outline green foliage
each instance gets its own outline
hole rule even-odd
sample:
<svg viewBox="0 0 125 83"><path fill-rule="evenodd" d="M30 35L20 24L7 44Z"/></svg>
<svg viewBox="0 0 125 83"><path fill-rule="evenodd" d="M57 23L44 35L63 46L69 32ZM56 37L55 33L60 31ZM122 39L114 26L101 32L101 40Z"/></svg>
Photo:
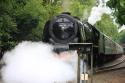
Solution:
<svg viewBox="0 0 125 83"><path fill-rule="evenodd" d="M6 50L10 49L15 46L18 42L20 42L24 40L41 41L42 37L42 33L44 25L45 22L49 19L54 16L58 13L59 13L61 9L60 2L63 0L55 0L55 2L51 2L48 0L49 1L43 0L0 0L0 47L2 50Z"/></svg>
<svg viewBox="0 0 125 83"><path fill-rule="evenodd" d="M18 15L16 19L18 32L16 32L15 36L16 34L16 38L15 39L19 41L26 40L31 40L35 38L33 36L31 37L28 36L33 32L31 31L35 28L36 29L38 24L38 20L39 22L38 18L34 18L29 14L23 14L19 16Z"/></svg>
<svg viewBox="0 0 125 83"><path fill-rule="evenodd" d="M96 24L96 26L97 28L108 36L112 38L113 40L118 41L117 37L118 39L118 33L117 26L113 24L113 20L111 19L109 15L105 14L102 16L102 18L100 22L99 20Z"/></svg>
<svg viewBox="0 0 125 83"><path fill-rule="evenodd" d="M89 16L91 9L95 4L95 1L93 0L71 0L72 2L70 9L72 11L69 11L73 14L71 15L77 16L81 18L83 19L81 20L86 19L89 17Z"/></svg>
<svg viewBox="0 0 125 83"><path fill-rule="evenodd" d="M124 30L120 32L119 35L119 41L121 44L125 44L125 30Z"/></svg>
<svg viewBox="0 0 125 83"><path fill-rule="evenodd" d="M107 3L108 6L114 10L113 14L116 19L116 22L120 24L121 25L125 24L125 0L109 0Z"/></svg>
<svg viewBox="0 0 125 83"><path fill-rule="evenodd" d="M14 46L13 39L15 41L13 37L13 33L15 33L18 30L16 29L16 23L15 23L15 20L8 15L3 15L0 17L0 46L3 47L4 49L9 49L10 48L9 46L13 47ZM16 43L16 42L15 43Z"/></svg>
<svg viewBox="0 0 125 83"><path fill-rule="evenodd" d="M81 3L77 1L72 1L75 3L72 3L71 9L71 13L72 15L82 17L83 15L83 10L84 8L82 4L81 6Z"/></svg>

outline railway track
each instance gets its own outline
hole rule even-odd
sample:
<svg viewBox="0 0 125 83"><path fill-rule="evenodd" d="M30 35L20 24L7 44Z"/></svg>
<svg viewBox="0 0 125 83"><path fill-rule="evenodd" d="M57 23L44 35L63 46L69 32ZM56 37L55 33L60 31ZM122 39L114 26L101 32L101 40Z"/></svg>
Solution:
<svg viewBox="0 0 125 83"><path fill-rule="evenodd" d="M93 79L93 83L125 83L125 68L121 69L118 69L110 71L103 72L95 74L94 73Z"/></svg>
<svg viewBox="0 0 125 83"><path fill-rule="evenodd" d="M94 68L94 73L98 73L110 71L122 69L125 69L125 55L123 55L123 56L117 59L110 63L104 65L104 66L96 68L95 70Z"/></svg>

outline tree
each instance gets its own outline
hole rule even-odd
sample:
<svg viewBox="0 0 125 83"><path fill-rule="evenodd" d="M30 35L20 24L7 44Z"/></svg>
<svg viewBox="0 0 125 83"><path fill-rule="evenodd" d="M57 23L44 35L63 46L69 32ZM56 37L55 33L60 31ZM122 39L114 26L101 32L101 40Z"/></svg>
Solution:
<svg viewBox="0 0 125 83"><path fill-rule="evenodd" d="M125 30L124 30L120 32L119 35L119 41L121 44L125 44Z"/></svg>
<svg viewBox="0 0 125 83"><path fill-rule="evenodd" d="M43 40L42 39L42 33L44 25L45 22L49 19L55 15L59 12L60 12L61 7L59 6L60 2L60 0L53 0L55 1L51 3L43 2L46 0L0 0L0 53L2 49L2 53L3 52L12 48L18 43L24 40L39 41Z"/></svg>
<svg viewBox="0 0 125 83"><path fill-rule="evenodd" d="M70 3L72 3L70 7L70 11L72 14L72 15L80 17L82 20L85 19L87 19L88 18L91 11L91 8L95 5L95 1L93 0L71 0L72 2Z"/></svg>
<svg viewBox="0 0 125 83"><path fill-rule="evenodd" d="M120 24L121 25L125 24L125 0L109 0L107 3L108 6L113 10L114 10L113 15L116 19L116 22Z"/></svg>
<svg viewBox="0 0 125 83"><path fill-rule="evenodd" d="M13 10L12 9L13 7L11 3L11 1L3 0L1 0L0 3L0 13L1 11L0 16L0 46L2 51L9 49L10 49L10 48L15 46L15 42L17 42L13 39L13 35L11 35L17 31L16 27L17 25L16 24L16 20L12 17L13 15L12 16L13 12L12 14Z"/></svg>
<svg viewBox="0 0 125 83"><path fill-rule="evenodd" d="M109 15L105 14L103 15L101 20L97 22L95 26L102 32L106 34L108 36L112 38L113 40L118 41L117 36L118 38L118 30L116 25L114 25L113 20L114 19L111 19Z"/></svg>

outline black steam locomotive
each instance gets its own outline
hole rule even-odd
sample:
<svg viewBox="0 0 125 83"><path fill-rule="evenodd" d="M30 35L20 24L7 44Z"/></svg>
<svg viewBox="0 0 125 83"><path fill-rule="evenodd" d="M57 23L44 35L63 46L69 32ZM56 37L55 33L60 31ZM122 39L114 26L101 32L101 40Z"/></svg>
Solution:
<svg viewBox="0 0 125 83"><path fill-rule="evenodd" d="M112 40L107 36L101 32L96 28L87 22L82 22L76 17L72 16L69 14L61 14L57 16L56 16L52 19L46 22L44 29L43 36L43 41L49 43L56 45L61 45L62 47L70 43L93 43L93 51L94 61L94 65L99 66L103 64L121 56L123 52L123 50L121 46ZM57 52L64 51L66 50L64 49L59 49L61 50L56 50Z"/></svg>

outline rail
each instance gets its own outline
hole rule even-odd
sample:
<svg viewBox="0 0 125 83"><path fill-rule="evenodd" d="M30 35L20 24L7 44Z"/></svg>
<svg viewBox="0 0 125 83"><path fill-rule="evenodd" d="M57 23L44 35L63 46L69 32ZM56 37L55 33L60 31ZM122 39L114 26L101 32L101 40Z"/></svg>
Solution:
<svg viewBox="0 0 125 83"><path fill-rule="evenodd" d="M111 63L110 62L110 66L109 64L102 67L100 67L96 69L95 69L94 73L97 73L109 71L121 69L125 68L125 65L123 66L118 67L119 65L124 64L125 64L125 58L124 54L122 57L118 59Z"/></svg>

